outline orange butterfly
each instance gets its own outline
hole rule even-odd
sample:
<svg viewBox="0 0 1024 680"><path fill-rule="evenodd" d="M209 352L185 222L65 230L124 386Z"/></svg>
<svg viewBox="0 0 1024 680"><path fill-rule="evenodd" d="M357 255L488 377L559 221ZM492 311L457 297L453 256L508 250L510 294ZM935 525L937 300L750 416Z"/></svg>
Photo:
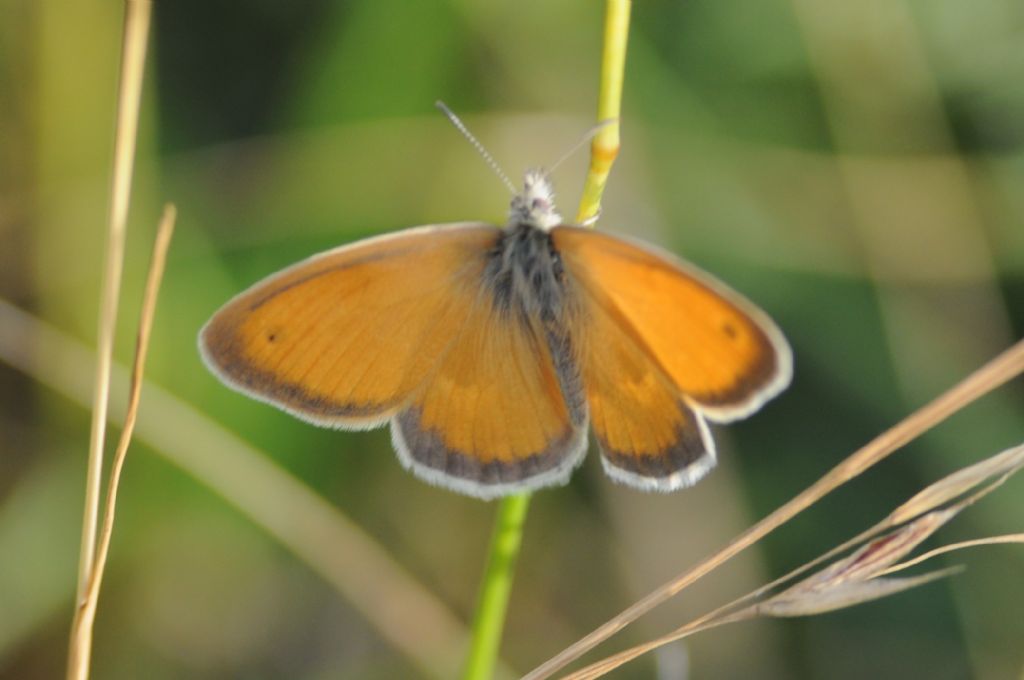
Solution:
<svg viewBox="0 0 1024 680"><path fill-rule="evenodd" d="M588 422L600 445L603 466L612 479L645 490L670 491L694 484L715 465L715 449L705 421L725 422L748 416L789 384L792 354L780 330L762 311L706 274L668 254L590 229L562 224L546 174L527 172L523 192L513 199L506 228L476 222L418 227L327 251L270 276L228 302L202 329L198 345L206 364L226 385L320 426L363 430L390 423L392 440L402 464L424 480L474 497L489 498L565 483L586 452Z"/></svg>

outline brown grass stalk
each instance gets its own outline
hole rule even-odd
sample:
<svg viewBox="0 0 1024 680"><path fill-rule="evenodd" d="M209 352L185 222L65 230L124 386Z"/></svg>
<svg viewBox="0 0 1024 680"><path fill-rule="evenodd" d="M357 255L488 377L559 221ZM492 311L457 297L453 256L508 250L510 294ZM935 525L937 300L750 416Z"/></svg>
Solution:
<svg viewBox="0 0 1024 680"><path fill-rule="evenodd" d="M885 575L903 570L939 555L977 546L1002 544L1024 544L1024 533L1017 533L969 540L938 547L904 562L893 566L880 574Z"/></svg>
<svg viewBox="0 0 1024 680"><path fill-rule="evenodd" d="M895 451L980 397L1007 382L1024 371L1024 340L1018 342L951 388L849 456L813 484L741 534L722 549L658 588L524 676L525 680L538 680L549 677L652 609L661 604L749 547L843 484L859 475Z"/></svg>
<svg viewBox="0 0 1024 680"><path fill-rule="evenodd" d="M728 612L737 609L785 583L794 581L798 577L830 559L868 541L878 535L918 516L935 509L969 490L991 475L993 471L1010 470L975 496L980 497L1002 484L1010 473L1014 472L1024 450L1022 445L962 469L930 485L897 508L881 521L821 555L741 597L712 611L696 620L696 624L721 618ZM928 557L921 557L908 562L905 566L915 565ZM990 542L1015 542L998 537ZM904 566L898 565L883 573L896 571ZM985 544L968 541L963 546Z"/></svg>
<svg viewBox="0 0 1024 680"><path fill-rule="evenodd" d="M755 607L751 607L721 618L717 618L710 614L701 617L667 634L607 657L565 676L561 680L592 680L606 674L630 661L666 644L683 639L694 634L750 618Z"/></svg>
<svg viewBox="0 0 1024 680"><path fill-rule="evenodd" d="M385 639L413 663L420 677L444 679L457 675L469 635L462 621L444 602L416 580L380 543L326 499L274 461L269 454L250 445L197 408L148 380L143 381L147 407L139 412L133 440L144 443L225 501L317 574L344 599ZM92 348L0 298L0 359L83 408L90 406ZM113 362L112 404L127 404L130 371ZM500 664L495 677L512 677L512 670Z"/></svg>
<svg viewBox="0 0 1024 680"><path fill-rule="evenodd" d="M1024 446L1018 446L960 470L934 483L892 512L885 520L861 535L877 534L876 528L901 523L907 516L906 507L919 505L919 514L912 515L913 521L885 536L876 536L872 541L852 539L784 576L659 637L604 658L566 676L564 680L585 680L599 677L661 646L722 625L767 616L806 616L851 606L908 590L961 571L957 566L912 577L893 579L884 577L942 554L974 546L1007 543L1024 543L1024 534L1013 534L966 541L934 549L914 558L894 564L963 510L1001 486L1009 477L1024 467ZM784 582L791 582L797 576L854 543L860 545L856 551L815 574L766 599L760 599L765 592ZM999 477L950 505L941 507L971 480L972 487L983 483L994 475ZM916 503L923 498L928 499L922 504Z"/></svg>
<svg viewBox="0 0 1024 680"><path fill-rule="evenodd" d="M88 678L92 636L100 589L109 551L115 517L117 496L121 475L137 417L145 365L157 297L176 216L175 206L169 204L165 208L158 230L145 288L129 391L128 404L123 427L113 459L103 513L103 521L94 561L86 589L77 606L73 621L68 663L68 678Z"/></svg>
<svg viewBox="0 0 1024 680"><path fill-rule="evenodd" d="M118 94L107 245L99 311L96 366L77 586L75 616L72 629L67 676L71 680L87 679L91 641L91 618L81 616L87 609L88 593L96 576L97 533L106 431L108 414L113 347L124 255L128 211L130 200L144 69L152 7L148 0L127 0L123 34L121 70Z"/></svg>
<svg viewBox="0 0 1024 680"><path fill-rule="evenodd" d="M96 368L78 577L77 598L80 603L85 594L94 564L109 394L113 345L123 263L127 216L130 199L146 48L152 4L145 0L127 0L122 49L122 65L119 88L106 258L103 277L98 325Z"/></svg>

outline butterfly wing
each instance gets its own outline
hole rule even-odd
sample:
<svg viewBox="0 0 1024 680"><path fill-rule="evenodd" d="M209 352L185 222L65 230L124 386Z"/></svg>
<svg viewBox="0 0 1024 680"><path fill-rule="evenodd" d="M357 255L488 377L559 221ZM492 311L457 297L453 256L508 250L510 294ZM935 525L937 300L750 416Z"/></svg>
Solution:
<svg viewBox="0 0 1024 680"><path fill-rule="evenodd" d="M580 307L570 322L573 337L582 338L578 353L592 424L602 450L605 470L615 479L640 488L668 491L693 484L715 465L715 451L704 417L724 421L746 416L789 383L791 361L789 347L775 325L754 306L707 276L667 255L662 255L599 232L571 227L557 227L551 236L564 264L568 285Z"/></svg>
<svg viewBox="0 0 1024 680"><path fill-rule="evenodd" d="M277 406L318 425L350 429L374 427L393 417L437 366L475 302L488 249L496 243L501 230L485 224L469 223L412 229L342 247L315 256L271 276L232 299L210 319L199 335L200 351L210 369L232 388Z"/></svg>
<svg viewBox="0 0 1024 680"><path fill-rule="evenodd" d="M585 412L580 394L565 396L579 380L568 376L572 361L555 355L543 325L528 315L499 308L496 292L487 284L484 271L502 232L489 225L462 224L414 229L336 249L311 258L266 279L233 299L214 315L200 333L200 351L209 366L228 385L321 426L368 429L392 419L392 437L401 461L422 479L475 496L487 498L564 482L585 451Z"/></svg>
<svg viewBox="0 0 1024 680"><path fill-rule="evenodd" d="M713 421L726 422L748 416L786 387L791 379L791 351L781 332L769 317L746 299L705 273L671 255L588 229L560 226L552 235L569 271L583 288L601 293L603 304L620 319L623 325L693 405Z"/></svg>
<svg viewBox="0 0 1024 680"><path fill-rule="evenodd" d="M579 362L586 391L591 424L599 443L606 472L614 479L642 489L668 491L691 485L700 479L715 463L714 446L702 417L686 404L661 368L647 355L601 298L584 289L579 297L581 314L573 321L574 336L580 337Z"/></svg>
<svg viewBox="0 0 1024 680"><path fill-rule="evenodd" d="M438 368L412 400L412 404L392 421L392 439L403 463L422 479L477 497L490 498L566 482L586 451L586 414L568 348L550 336L539 319L500 307L493 289L484 285L466 323Z"/></svg>

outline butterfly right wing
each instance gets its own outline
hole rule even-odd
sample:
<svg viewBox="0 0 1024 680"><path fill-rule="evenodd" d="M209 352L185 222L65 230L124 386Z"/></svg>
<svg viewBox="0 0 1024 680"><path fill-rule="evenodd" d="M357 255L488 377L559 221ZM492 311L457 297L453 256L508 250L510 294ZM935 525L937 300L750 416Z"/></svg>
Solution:
<svg viewBox="0 0 1024 680"><path fill-rule="evenodd" d="M401 408L439 363L476 302L488 252L500 238L501 229L478 222L411 229L345 246L309 258L258 283L228 302L202 329L199 340L200 351L210 369L229 386L318 425L350 429L380 426Z"/></svg>
<svg viewBox="0 0 1024 680"><path fill-rule="evenodd" d="M578 362L585 387L591 425L600 446L603 468L612 479L640 489L666 492L693 485L716 464L715 448L703 416L685 403L667 375L635 341L601 290L574 281L574 292L579 308L569 321L570 333L576 338Z"/></svg>
<svg viewBox="0 0 1024 680"><path fill-rule="evenodd" d="M712 421L727 422L748 416L788 386L792 371L791 349L779 329L768 316L745 298L704 272L666 252L590 229L558 226L551 235L577 285L599 294L603 306L660 367L684 397Z"/></svg>
<svg viewBox="0 0 1024 680"><path fill-rule="evenodd" d="M593 427L602 449L604 466L611 477L637 487L667 491L695 483L715 464L715 449L704 418L724 422L749 415L788 384L791 370L790 348L773 322L756 307L709 276L671 256L589 229L561 226L551 230L552 239L565 264L566 282L581 308L571 321L572 336L583 340L578 354Z"/></svg>

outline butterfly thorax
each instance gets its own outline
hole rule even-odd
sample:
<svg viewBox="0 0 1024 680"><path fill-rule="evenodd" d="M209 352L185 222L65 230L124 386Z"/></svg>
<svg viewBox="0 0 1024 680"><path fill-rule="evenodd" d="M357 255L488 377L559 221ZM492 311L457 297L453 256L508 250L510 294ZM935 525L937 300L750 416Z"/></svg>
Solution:
<svg viewBox="0 0 1024 680"><path fill-rule="evenodd" d="M502 233L494 248L488 253L488 260L484 275L495 301L495 308L504 313L518 313L529 318L538 318L547 323L560 316L564 300L563 284L565 275L561 259L547 231L527 223L509 224Z"/></svg>
<svg viewBox="0 0 1024 680"><path fill-rule="evenodd" d="M555 208L553 188L544 171L538 169L525 172L523 191L515 196L511 202L509 220L509 225L527 224L542 230L547 231L562 223L562 218Z"/></svg>

